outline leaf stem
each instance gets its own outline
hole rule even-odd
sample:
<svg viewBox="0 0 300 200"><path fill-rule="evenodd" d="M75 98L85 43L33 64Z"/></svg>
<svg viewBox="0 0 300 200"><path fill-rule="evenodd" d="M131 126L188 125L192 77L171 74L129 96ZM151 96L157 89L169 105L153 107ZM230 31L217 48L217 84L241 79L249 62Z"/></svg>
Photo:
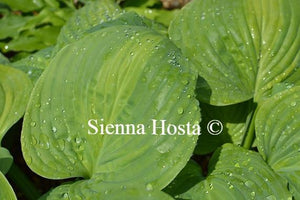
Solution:
<svg viewBox="0 0 300 200"><path fill-rule="evenodd" d="M6 175L19 190L23 192L21 193L29 200L34 200L38 199L41 195L41 193L28 178L18 166L14 163L13 163L9 171Z"/></svg>
<svg viewBox="0 0 300 200"><path fill-rule="evenodd" d="M254 141L255 137L255 120L256 116L255 118L258 108L257 110L257 106L254 106L254 110L251 116L250 121L250 122L247 128L246 135L243 141L242 146L247 149L250 149Z"/></svg>

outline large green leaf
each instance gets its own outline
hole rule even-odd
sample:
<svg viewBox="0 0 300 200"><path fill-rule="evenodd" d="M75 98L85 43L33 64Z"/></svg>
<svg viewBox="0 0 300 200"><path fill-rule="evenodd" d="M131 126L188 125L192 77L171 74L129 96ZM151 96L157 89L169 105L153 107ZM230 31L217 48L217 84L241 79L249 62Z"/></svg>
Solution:
<svg viewBox="0 0 300 200"><path fill-rule="evenodd" d="M231 144L226 144L218 151L216 151L211 159L209 166L210 174L205 180L196 185L190 190L179 196L184 199L211 199L213 200L218 199L239 200L246 199L244 200L255 199L266 199L270 200L277 199L292 199L292 196L287 188L287 182L273 171L264 161L260 155L256 152L250 151L240 147L235 146Z"/></svg>
<svg viewBox="0 0 300 200"><path fill-rule="evenodd" d="M296 0L243 0L239 1L233 0L197 0L190 3L184 8L181 11L171 23L169 31L170 37L182 50L184 54L194 63L195 67L199 74L203 79L198 83L200 97L202 101L215 105L227 105L242 102L254 98L255 103L263 101L265 97L269 96L274 85L283 81L294 74L299 69L300 55L299 49L300 45L299 22L300 24L300 3Z"/></svg>
<svg viewBox="0 0 300 200"><path fill-rule="evenodd" d="M17 200L17 199L14 192L12 188L6 179L4 175L0 172L0 199L11 200Z"/></svg>
<svg viewBox="0 0 300 200"><path fill-rule="evenodd" d="M85 181L79 181L73 184L68 184L60 186L56 188L50 192L46 199L48 200L67 199L65 200L72 199L89 199L118 200L123 199L138 200L142 199L149 200L169 200L173 199L166 194L160 191L154 191L151 186L131 188L127 188L126 186L122 186L103 182L97 178L93 178L93 179Z"/></svg>
<svg viewBox="0 0 300 200"><path fill-rule="evenodd" d="M264 103L258 111L255 123L256 127L257 142L259 151L263 156L269 165L278 173L289 181L289 186L296 199L300 199L300 136L299 138L300 130L300 88L299 86L277 94Z"/></svg>
<svg viewBox="0 0 300 200"><path fill-rule="evenodd" d="M190 73L187 62L181 55L179 49L164 36L148 28L133 26L114 26L103 29L65 47L55 56L38 81L32 93L28 108L25 115L21 141L23 154L28 165L33 171L44 177L58 179L73 177L80 177L89 178L93 176L99 177L104 181L117 183L128 186L137 184L146 185L151 184L154 189L161 189L169 183L185 165L192 153L197 141L197 136L170 136L152 135L152 130L148 130L147 126L152 124L151 119L165 119L168 123L179 124L198 124L200 120L198 103L195 98L194 90L196 78ZM89 135L88 123L89 119L104 119L103 124L145 124L147 135Z"/></svg>

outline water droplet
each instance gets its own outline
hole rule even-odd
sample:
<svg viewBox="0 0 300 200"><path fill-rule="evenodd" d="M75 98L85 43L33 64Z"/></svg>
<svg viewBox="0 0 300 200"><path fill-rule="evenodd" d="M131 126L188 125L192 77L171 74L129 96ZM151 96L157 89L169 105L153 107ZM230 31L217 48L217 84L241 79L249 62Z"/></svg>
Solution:
<svg viewBox="0 0 300 200"><path fill-rule="evenodd" d="M125 190L126 188L125 184L124 186L123 184L121 187L122 190Z"/></svg>
<svg viewBox="0 0 300 200"><path fill-rule="evenodd" d="M149 182L146 186L146 190L149 191L153 190L153 187Z"/></svg>
<svg viewBox="0 0 300 200"><path fill-rule="evenodd" d="M82 139L78 137L75 138L75 143L80 144L82 141Z"/></svg>
<svg viewBox="0 0 300 200"><path fill-rule="evenodd" d="M256 194L253 190L253 193L252 191L250 195L253 197L255 197Z"/></svg>
<svg viewBox="0 0 300 200"><path fill-rule="evenodd" d="M185 85L186 85L190 82L188 80L184 80L181 82Z"/></svg>
<svg viewBox="0 0 300 200"><path fill-rule="evenodd" d="M184 110L181 106L179 109L178 107L177 113L179 114L183 114L184 112Z"/></svg>
<svg viewBox="0 0 300 200"><path fill-rule="evenodd" d="M61 140L58 140L58 144L61 151L63 151L65 148L65 141L63 139L59 139Z"/></svg>
<svg viewBox="0 0 300 200"><path fill-rule="evenodd" d="M36 122L33 121L29 124L33 127L35 127L36 126Z"/></svg>
<svg viewBox="0 0 300 200"><path fill-rule="evenodd" d="M290 103L290 107L291 106L293 107L297 105L296 101L294 101Z"/></svg>
<svg viewBox="0 0 300 200"><path fill-rule="evenodd" d="M239 163L236 163L234 166L238 168L240 167Z"/></svg>
<svg viewBox="0 0 300 200"><path fill-rule="evenodd" d="M32 157L30 156L28 156L26 160L26 162L28 165L32 163Z"/></svg>
<svg viewBox="0 0 300 200"><path fill-rule="evenodd" d="M35 106L35 107L40 108L41 106L41 104L37 103Z"/></svg>
<svg viewBox="0 0 300 200"><path fill-rule="evenodd" d="M53 126L52 128L52 132L55 133L57 132L57 128Z"/></svg>
<svg viewBox="0 0 300 200"><path fill-rule="evenodd" d="M63 193L61 197L64 199L69 199L69 197L68 193Z"/></svg>
<svg viewBox="0 0 300 200"><path fill-rule="evenodd" d="M250 188L253 187L254 183L253 182L248 180L248 181L245 182L245 185Z"/></svg>
<svg viewBox="0 0 300 200"><path fill-rule="evenodd" d="M35 137L33 135L31 139L32 139L32 144L35 145L37 144L37 141Z"/></svg>
<svg viewBox="0 0 300 200"><path fill-rule="evenodd" d="M164 153L168 152L170 149L170 145L168 143L164 143L159 146L157 148L158 151L163 154Z"/></svg>

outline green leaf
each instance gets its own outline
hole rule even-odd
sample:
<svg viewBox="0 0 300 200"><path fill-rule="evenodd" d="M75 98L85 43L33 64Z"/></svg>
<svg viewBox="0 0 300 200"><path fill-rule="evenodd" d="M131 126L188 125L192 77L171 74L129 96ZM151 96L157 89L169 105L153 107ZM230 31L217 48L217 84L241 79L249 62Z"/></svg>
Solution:
<svg viewBox="0 0 300 200"><path fill-rule="evenodd" d="M17 200L16 196L12 188L6 179L4 175L0 172L0 199L11 200Z"/></svg>
<svg viewBox="0 0 300 200"><path fill-rule="evenodd" d="M12 64L13 67L22 71L27 74L30 79L31 79L34 84L40 76L41 74L44 70L49 64L50 62L53 49L53 47L49 47L44 49L43 49L27 57L13 63Z"/></svg>
<svg viewBox="0 0 300 200"><path fill-rule="evenodd" d="M123 8L127 11L131 12L133 11L137 13L141 16L143 16L150 19L162 24L168 27L171 21L175 16L178 12L178 10L166 10L162 8L162 4L161 1L157 0L126 0L121 4Z"/></svg>
<svg viewBox="0 0 300 200"><path fill-rule="evenodd" d="M7 66L1 65L0 63L0 144L3 137L9 128L17 121L21 118L25 110L29 96L32 86L30 81L24 73L20 71ZM13 158L10 154L7 149L0 147L0 172L5 173L8 171L12 163Z"/></svg>
<svg viewBox="0 0 300 200"><path fill-rule="evenodd" d="M9 170L11 166L13 161L13 157L11 155L8 150L2 147L0 147L0 174L1 172L5 174L9 171Z"/></svg>
<svg viewBox="0 0 300 200"><path fill-rule="evenodd" d="M8 13L4 14L3 21L1 18L0 25L0 30L4 31L0 32L0 38L5 40L5 44L1 46L3 52L15 51L25 51L30 52L44 48L55 44L56 40L61 28L65 23L70 16L74 9L68 8L51 8L47 7L43 9L37 14L25 16Z"/></svg>
<svg viewBox="0 0 300 200"><path fill-rule="evenodd" d="M115 19L122 12L116 3L110 0L102 0L100 1L88 2L84 7L76 11L66 24L62 29L58 37L57 42L56 50L53 52L55 53L67 44L71 43L78 40L84 36L86 31L91 28L99 24Z"/></svg>
<svg viewBox="0 0 300 200"><path fill-rule="evenodd" d="M217 0L211 1L199 0L190 2L185 8L184 7L171 23L169 31L170 37L182 50L184 54L194 63L195 68L203 79L198 85L201 101L215 105L227 105L242 102L254 98L254 102L261 102L271 94L271 90L274 85L283 81L294 74L299 65L300 59L300 34L298 34L300 17L300 5L297 0L266 0L262 2L258 0L243 0L239 1L231 0Z"/></svg>
<svg viewBox="0 0 300 200"><path fill-rule="evenodd" d="M29 21L31 17L29 16L23 16L11 14L7 14L6 16L5 13L2 19L1 17L0 24L0 39L10 38L14 38L18 36L19 30Z"/></svg>
<svg viewBox="0 0 300 200"><path fill-rule="evenodd" d="M200 137L199 135L198 143L195 149L195 153L200 155L207 154L212 152L222 145L226 143L232 143L237 145L241 145L248 126L247 120L251 115L253 111L254 107L251 101L241 103L227 106L213 106L208 104L202 103L200 104L202 117L201 126L202 133ZM217 120L221 122L223 127L222 132L217 135L213 135L208 132L208 126L212 120ZM218 129L221 127L217 127Z"/></svg>
<svg viewBox="0 0 300 200"><path fill-rule="evenodd" d="M12 51L28 51L30 52L48 47L55 44L56 42L57 36L60 31L60 27L54 26L45 26L41 28L23 32L19 37L7 43L4 49L5 52Z"/></svg>
<svg viewBox="0 0 300 200"><path fill-rule="evenodd" d="M204 179L204 178L202 174L202 170L201 167L194 161L192 160L191 159L183 169L169 185L165 188L164 187L164 192L165 192L173 196L174 197L187 191L195 185Z"/></svg>
<svg viewBox="0 0 300 200"><path fill-rule="evenodd" d="M206 179L195 186L186 193L179 196L184 199L229 199L239 200L258 199L292 199L292 196L287 188L287 182L273 171L264 161L260 155L256 152L250 151L240 147L235 146L231 144L226 144L218 151L216 151L211 159L209 166L210 174Z"/></svg>
<svg viewBox="0 0 300 200"><path fill-rule="evenodd" d="M49 194L45 199L49 200L66 199L89 199L118 200L123 199L138 200L142 199L149 200L171 200L172 198L166 194L160 191L156 191L152 190L150 186L146 187L126 188L128 187L103 182L96 178L86 181L79 181L75 183L63 185L56 188L52 191Z"/></svg>
<svg viewBox="0 0 300 200"><path fill-rule="evenodd" d="M86 37L63 48L54 58L39 79L34 89L25 115L21 141L23 154L28 165L33 171L44 177L55 179L78 177L89 178L95 176L100 177L103 181L122 184L127 186L139 184L144 185L151 184L154 189L162 189L174 178L185 165L192 153L197 141L197 136L188 136L152 135L152 130L148 130L148 125L152 125L152 119L164 119L173 124L199 124L200 118L199 108L194 92L196 77L190 73L187 62L181 54L179 49L166 37L148 28L133 26L112 26L90 34ZM89 119L98 119L100 124L102 118L104 125L111 124L144 124L146 128L146 135L113 135L103 134L89 135L88 130L92 131L88 125Z"/></svg>
<svg viewBox="0 0 300 200"><path fill-rule="evenodd" d="M11 67L5 66L0 64L0 143L5 133L9 128L23 116L27 103L32 86L31 82L26 75L22 72L18 70Z"/></svg>
<svg viewBox="0 0 300 200"><path fill-rule="evenodd" d="M258 151L259 151L267 162L275 171L288 180L290 189L296 199L300 199L300 153L299 155L300 147L300 139L299 135L300 125L299 121L300 119L300 86L280 92L264 103L258 111L255 123L256 129Z"/></svg>
<svg viewBox="0 0 300 200"><path fill-rule="evenodd" d="M10 8L14 10L18 10L22 11L27 12L40 9L41 8L45 5L44 4L43 0L0 0L1 3L3 3L7 4Z"/></svg>

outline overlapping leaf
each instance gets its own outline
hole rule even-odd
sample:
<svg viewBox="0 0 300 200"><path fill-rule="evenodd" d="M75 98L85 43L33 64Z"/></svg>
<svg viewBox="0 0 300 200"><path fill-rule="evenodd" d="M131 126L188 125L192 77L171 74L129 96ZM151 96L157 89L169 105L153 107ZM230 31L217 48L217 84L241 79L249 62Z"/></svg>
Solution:
<svg viewBox="0 0 300 200"><path fill-rule="evenodd" d="M24 73L20 71L7 66L1 65L0 63L0 144L3 137L9 128L18 120L19 120L24 113L32 86L30 81ZM4 148L0 147L0 171L6 174L12 162L12 157L8 151Z"/></svg>
<svg viewBox="0 0 300 200"><path fill-rule="evenodd" d="M29 98L30 92L32 86L30 81L24 73L18 70L8 66L0 65L0 123L0 141L8 129L18 120L19 120L24 113L28 98Z"/></svg>
<svg viewBox="0 0 300 200"><path fill-rule="evenodd" d="M17 199L14 192L12 188L6 179L4 175L0 172L0 199L11 200L17 200Z"/></svg>
<svg viewBox="0 0 300 200"><path fill-rule="evenodd" d="M151 119L166 119L168 123L179 124L198 124L200 119L199 114L199 108L194 94L195 78L189 71L186 60L181 56L180 51L164 36L146 27L128 26L112 26L90 34L86 37L63 48L53 59L38 81L33 91L27 112L25 116L21 142L23 154L27 163L32 170L44 177L57 179L73 177L97 177L107 182L113 182L127 187L138 184L158 189L165 187L185 165L192 153L198 136L158 136L151 135L152 131L146 128L147 135L88 135L88 119L95 119L106 124L143 124L147 127L152 124Z"/></svg>
<svg viewBox="0 0 300 200"><path fill-rule="evenodd" d="M287 188L287 181L278 175L267 165L259 154L231 144L224 144L220 150L221 151L216 151L210 162L210 167L209 165L210 172L209 176L203 181L196 185L190 190L179 196L184 199L213 199L211 200L220 199L232 199L236 200L261 199L292 199L292 195Z"/></svg>
<svg viewBox="0 0 300 200"><path fill-rule="evenodd" d="M278 173L289 181L290 190L292 191L296 199L300 198L300 146L300 94L300 86L289 89L286 91L280 92L265 102L259 110L255 121L256 127L257 142L259 151L263 156L269 165Z"/></svg>
<svg viewBox="0 0 300 200"><path fill-rule="evenodd" d="M282 82L286 79L299 71L300 53L299 54L300 42L299 25L300 21L299 4L297 0L266 0L262 2L258 0L244 0L240 1L230 0L225 1L221 0L206 1L204 0L199 0L189 3L172 22L169 31L170 37L182 50L185 55L190 58L199 74L203 79L198 85L201 100L214 105L227 105L242 102L254 98L254 102L261 102L266 97L270 95L272 87L276 84Z"/></svg>

